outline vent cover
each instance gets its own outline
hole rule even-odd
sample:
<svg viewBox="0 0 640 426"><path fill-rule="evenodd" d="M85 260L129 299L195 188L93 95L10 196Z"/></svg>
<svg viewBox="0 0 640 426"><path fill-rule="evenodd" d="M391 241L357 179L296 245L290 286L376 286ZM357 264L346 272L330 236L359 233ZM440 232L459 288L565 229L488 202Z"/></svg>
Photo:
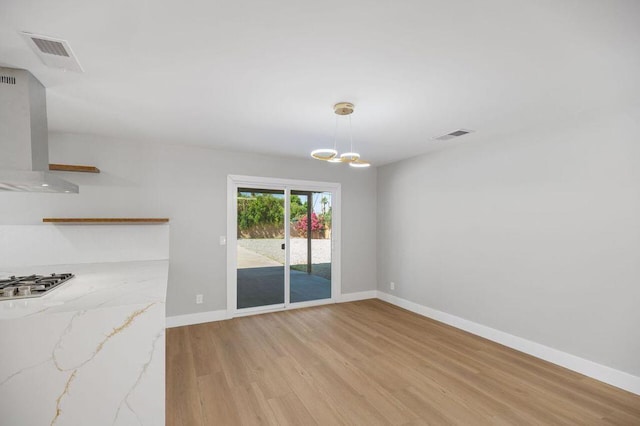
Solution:
<svg viewBox="0 0 640 426"><path fill-rule="evenodd" d="M20 32L32 49L44 64L50 67L55 68L62 69L70 71L83 72L82 68L78 61L75 57L67 41L46 36L34 34L26 32Z"/></svg>
<svg viewBox="0 0 640 426"><path fill-rule="evenodd" d="M472 130L460 129L455 131L454 131L439 137L434 138L435 140L444 141L448 140L468 134L473 132Z"/></svg>
<svg viewBox="0 0 640 426"><path fill-rule="evenodd" d="M16 78L12 76L0 75L0 83L3 84L10 84L15 85L16 83Z"/></svg>
<svg viewBox="0 0 640 426"><path fill-rule="evenodd" d="M69 55L64 47L63 43L56 41L47 40L39 38L32 37L33 41L40 50L43 53L61 56L69 57Z"/></svg>

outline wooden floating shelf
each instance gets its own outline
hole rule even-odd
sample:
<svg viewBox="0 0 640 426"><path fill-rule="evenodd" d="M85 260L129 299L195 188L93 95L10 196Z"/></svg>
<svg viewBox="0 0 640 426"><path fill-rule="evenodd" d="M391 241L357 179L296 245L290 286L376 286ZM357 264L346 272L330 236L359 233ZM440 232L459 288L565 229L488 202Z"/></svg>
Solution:
<svg viewBox="0 0 640 426"><path fill-rule="evenodd" d="M169 222L169 218L43 218L42 221L46 223L90 224L138 224L136 223L145 224L152 224L165 223Z"/></svg>
<svg viewBox="0 0 640 426"><path fill-rule="evenodd" d="M100 170L96 167L93 166L77 165L53 164L49 164L49 170L52 171L80 172L89 173L100 173Z"/></svg>

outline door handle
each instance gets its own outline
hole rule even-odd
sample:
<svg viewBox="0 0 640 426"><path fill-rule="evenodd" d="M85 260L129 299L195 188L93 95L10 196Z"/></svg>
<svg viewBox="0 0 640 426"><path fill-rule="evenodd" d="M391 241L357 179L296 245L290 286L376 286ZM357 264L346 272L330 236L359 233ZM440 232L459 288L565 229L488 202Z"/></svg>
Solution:
<svg viewBox="0 0 640 426"><path fill-rule="evenodd" d="M281 249L284 250L285 250L285 243L282 243L281 245Z"/></svg>

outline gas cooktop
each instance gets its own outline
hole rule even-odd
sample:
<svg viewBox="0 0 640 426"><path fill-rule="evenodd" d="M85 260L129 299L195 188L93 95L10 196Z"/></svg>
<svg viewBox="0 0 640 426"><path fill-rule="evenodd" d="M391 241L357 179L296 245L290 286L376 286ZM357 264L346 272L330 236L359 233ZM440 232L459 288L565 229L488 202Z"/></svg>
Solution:
<svg viewBox="0 0 640 426"><path fill-rule="evenodd" d="M46 276L40 275L21 276L21 277L12 276L7 279L0 279L0 301L4 300L28 298L43 296L75 276L70 273L55 274L54 273Z"/></svg>

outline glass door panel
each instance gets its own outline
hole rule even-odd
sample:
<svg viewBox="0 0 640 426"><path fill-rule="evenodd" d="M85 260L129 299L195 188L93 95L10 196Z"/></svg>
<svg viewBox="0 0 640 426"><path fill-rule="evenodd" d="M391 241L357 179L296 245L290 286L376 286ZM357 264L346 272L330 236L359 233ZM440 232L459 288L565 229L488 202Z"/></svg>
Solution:
<svg viewBox="0 0 640 426"><path fill-rule="evenodd" d="M332 251L331 232L332 197L330 192L320 192L291 190L290 203L290 243L289 302L293 303L327 299L331 298L331 255Z"/></svg>
<svg viewBox="0 0 640 426"><path fill-rule="evenodd" d="M237 309L276 305L285 305L285 190L279 190L245 188L238 188L237 195Z"/></svg>

